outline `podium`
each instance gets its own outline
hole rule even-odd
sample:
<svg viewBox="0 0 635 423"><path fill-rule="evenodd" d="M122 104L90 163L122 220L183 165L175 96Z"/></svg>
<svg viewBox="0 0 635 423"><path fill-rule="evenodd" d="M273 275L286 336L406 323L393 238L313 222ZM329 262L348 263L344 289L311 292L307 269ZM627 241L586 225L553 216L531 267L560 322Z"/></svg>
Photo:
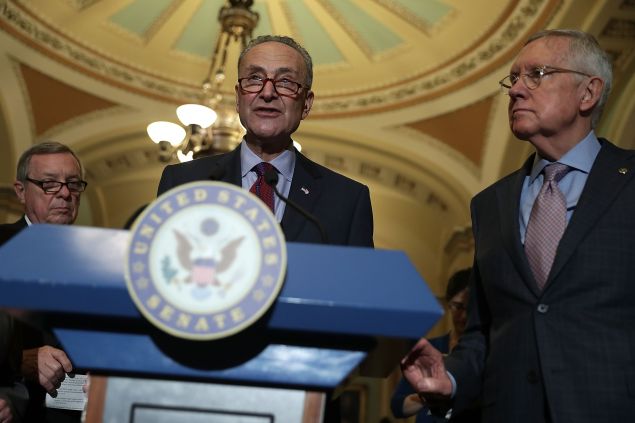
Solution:
<svg viewBox="0 0 635 423"><path fill-rule="evenodd" d="M124 259L130 235L128 231L85 227L38 224L24 230L0 248L0 306L42 313L77 369L92 372L87 421L119 422L323 422L325 405L354 374L384 377L396 366L410 341L423 336L442 315L442 310L427 286L403 252L363 248L287 243L288 264L285 283L274 305L260 320L244 331L225 339L205 342L184 340L164 334L145 321L129 297L124 278Z"/></svg>

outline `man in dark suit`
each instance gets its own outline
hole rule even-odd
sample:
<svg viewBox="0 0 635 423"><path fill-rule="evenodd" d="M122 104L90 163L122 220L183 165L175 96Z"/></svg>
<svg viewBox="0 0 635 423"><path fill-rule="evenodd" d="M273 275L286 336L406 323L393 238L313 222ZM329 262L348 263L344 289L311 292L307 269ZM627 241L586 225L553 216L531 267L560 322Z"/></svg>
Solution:
<svg viewBox="0 0 635 423"><path fill-rule="evenodd" d="M19 382L20 378L19 373L21 354L19 341L15 339L14 322L11 316L0 310L0 422L20 422L25 412L28 395L26 389Z"/></svg>
<svg viewBox="0 0 635 423"><path fill-rule="evenodd" d="M72 224L77 217L81 193L85 190L86 182L82 180L84 172L80 161L73 151L65 145L55 142L45 142L34 145L24 152L18 162L17 173L14 189L25 210L24 216L15 223L0 225L0 245L31 224L49 223L58 224ZM20 373L26 380L29 387L30 402L25 421L79 421L81 412L49 410L44 409L44 396L46 391L54 395L67 373L72 371L73 367L65 352L58 348L51 346L55 341L52 335L42 328L33 316L23 316L26 321L16 318L15 329L7 327L8 332L0 335L10 337L17 333L21 342L21 353ZM12 342L10 346L15 349L16 345Z"/></svg>
<svg viewBox="0 0 635 423"><path fill-rule="evenodd" d="M522 168L478 194L471 203L475 248L467 328L457 348L445 359L423 340L402 360L402 371L411 384L439 413L460 411L481 393L483 422L631 422L635 409L635 152L618 148L605 139L598 139L593 131L610 90L612 75L609 59L592 36L578 31L549 29L532 36L513 63L510 74L499 83L509 94L509 119L512 132L520 139L530 141L537 151Z"/></svg>
<svg viewBox="0 0 635 423"><path fill-rule="evenodd" d="M246 133L240 146L233 151L222 155L203 158L165 168L158 189L159 195L171 188L192 181L213 179L228 182L250 190L258 178L256 166L263 162L271 165L278 176L277 189L314 216L324 229L326 240L321 234L320 228L296 210L275 197L273 210L288 241L312 243L328 242L334 244L373 247L373 222L369 192L367 187L311 161L294 148L291 136L299 126L301 120L307 117L312 105L314 94L311 90L312 80L312 61L307 51L288 36L261 36L251 41L240 56L238 64L238 81L235 87L237 110Z"/></svg>

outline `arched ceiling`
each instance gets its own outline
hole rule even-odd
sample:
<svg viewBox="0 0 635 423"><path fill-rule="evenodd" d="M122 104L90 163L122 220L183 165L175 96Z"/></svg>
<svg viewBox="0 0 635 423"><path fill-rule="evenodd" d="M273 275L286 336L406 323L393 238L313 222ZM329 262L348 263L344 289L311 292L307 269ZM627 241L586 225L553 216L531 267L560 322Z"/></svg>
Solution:
<svg viewBox="0 0 635 423"><path fill-rule="evenodd" d="M442 0L415 1L411 0L256 0L253 9L261 16L253 35L272 33L290 34L311 52L318 76L314 87L320 99L313 114L315 119L335 113L364 114L371 110L401 106L437 97L494 69L510 59L526 31L544 26L559 2L544 1L500 0L461 2ZM5 30L70 66L110 83L152 97L177 102L198 98L200 85L207 71L219 28L216 17L225 0L131 0L108 1L53 0L15 2L15 8L8 12ZM228 81L236 80L235 66L228 66ZM234 63L237 50L232 50L228 63ZM232 84L227 84L226 91L231 92Z"/></svg>
<svg viewBox="0 0 635 423"><path fill-rule="evenodd" d="M508 72L509 65L529 34L546 27L572 27L592 32L614 58L616 87L598 132L625 147L635 147L635 0L253 0L260 19L254 35L274 33L292 36L305 46L314 59L316 101L310 115L296 134L310 157L371 186L376 225L376 242L381 247L405 249L427 279L442 281L452 267L468 264L460 253L467 248L465 226L469 224L469 198L480 189L519 165L531 149L508 134L505 97L499 93L497 82ZM145 126L153 120L176 120L175 105L198 100L219 30L217 15L225 0L0 0L0 143L2 187L9 187L18 154L38 139L52 138L71 145L81 156L89 172L89 212L85 212L85 223L117 227L140 205L153 199L161 168L155 147L145 135ZM237 48L229 52L225 93L232 100Z"/></svg>

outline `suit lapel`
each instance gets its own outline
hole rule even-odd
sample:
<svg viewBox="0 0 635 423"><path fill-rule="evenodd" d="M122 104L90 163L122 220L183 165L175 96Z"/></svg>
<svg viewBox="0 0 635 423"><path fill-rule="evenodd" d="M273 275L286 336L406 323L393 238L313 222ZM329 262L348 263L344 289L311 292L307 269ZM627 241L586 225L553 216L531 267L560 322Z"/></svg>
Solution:
<svg viewBox="0 0 635 423"><path fill-rule="evenodd" d="M625 154L623 150L618 149L606 140L602 140L603 145L592 168L575 210L559 245L551 272L545 287L546 290L549 284L560 272L575 250L598 220L611 205L629 180L633 179L635 172L635 154Z"/></svg>
<svg viewBox="0 0 635 423"><path fill-rule="evenodd" d="M497 191L498 204L502 235L505 246L518 272L527 286L534 295L539 296L540 292L534 278L528 263L520 237L520 227L519 223L520 209L520 200L521 192L525 178L530 171L533 163L534 156L532 155L527 160L523 166L519 171L512 175L510 180L505 184L501 184Z"/></svg>
<svg viewBox="0 0 635 423"><path fill-rule="evenodd" d="M320 196L322 190L321 175L319 170L313 163L300 153L296 151L296 161L289 194L289 199L297 204L309 213L313 213L317 200ZM307 224L307 219L288 205L286 205L281 224L287 241L293 241L297 239L300 232L304 225Z"/></svg>
<svg viewBox="0 0 635 423"><path fill-rule="evenodd" d="M221 160L218 161L214 164L218 167L222 167L224 170L220 179L221 181L229 183L242 187L242 176L240 154L241 148L239 143L239 146L229 153Z"/></svg>
<svg viewBox="0 0 635 423"><path fill-rule="evenodd" d="M13 225L16 232L28 227L28 222L27 224L26 219L23 215L23 217L14 223Z"/></svg>

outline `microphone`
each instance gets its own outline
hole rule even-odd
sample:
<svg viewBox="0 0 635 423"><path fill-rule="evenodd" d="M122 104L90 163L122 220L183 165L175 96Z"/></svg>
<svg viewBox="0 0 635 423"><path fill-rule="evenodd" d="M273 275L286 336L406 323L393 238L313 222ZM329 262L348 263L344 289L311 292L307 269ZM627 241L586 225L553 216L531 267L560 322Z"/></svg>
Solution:
<svg viewBox="0 0 635 423"><path fill-rule="evenodd" d="M290 199L283 196L278 190L276 186L278 181L278 172L274 169L268 169L264 175L264 179L267 184L272 188L278 198L293 208L297 211L303 216L314 224L318 229L320 233L322 242L324 244L328 244L328 238L326 233L323 227L317 219L311 214L305 210L299 205Z"/></svg>

